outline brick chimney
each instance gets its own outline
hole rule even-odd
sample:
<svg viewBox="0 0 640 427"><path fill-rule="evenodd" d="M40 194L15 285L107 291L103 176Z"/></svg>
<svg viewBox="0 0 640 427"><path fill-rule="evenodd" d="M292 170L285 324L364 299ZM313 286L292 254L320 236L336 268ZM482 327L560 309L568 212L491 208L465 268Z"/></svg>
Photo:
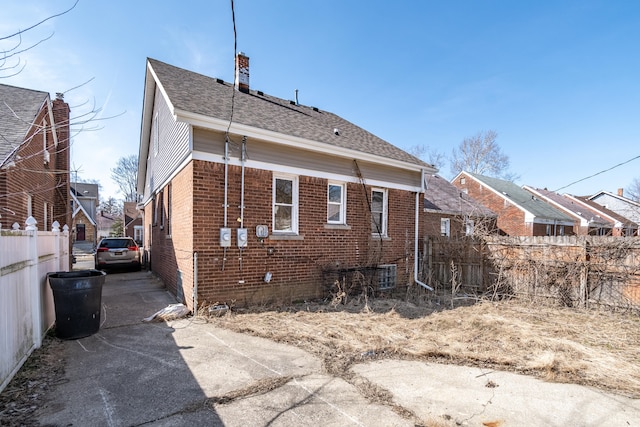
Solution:
<svg viewBox="0 0 640 427"><path fill-rule="evenodd" d="M617 192L618 196L623 197L623 192L624 192L623 188L618 188Z"/></svg>
<svg viewBox="0 0 640 427"><path fill-rule="evenodd" d="M239 52L236 57L236 89L244 93L249 93L249 57L244 54L243 52Z"/></svg>

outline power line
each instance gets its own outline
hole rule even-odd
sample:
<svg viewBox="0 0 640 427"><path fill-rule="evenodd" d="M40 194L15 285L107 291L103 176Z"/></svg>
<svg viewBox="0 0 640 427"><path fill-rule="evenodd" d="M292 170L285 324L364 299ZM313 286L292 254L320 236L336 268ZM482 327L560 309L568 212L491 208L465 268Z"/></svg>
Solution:
<svg viewBox="0 0 640 427"><path fill-rule="evenodd" d="M640 155L639 155L609 168L596 173L586 177L573 182L569 184L554 190L554 192L557 192L561 190L571 186L578 183L594 177L612 170L626 164L631 162L640 158Z"/></svg>

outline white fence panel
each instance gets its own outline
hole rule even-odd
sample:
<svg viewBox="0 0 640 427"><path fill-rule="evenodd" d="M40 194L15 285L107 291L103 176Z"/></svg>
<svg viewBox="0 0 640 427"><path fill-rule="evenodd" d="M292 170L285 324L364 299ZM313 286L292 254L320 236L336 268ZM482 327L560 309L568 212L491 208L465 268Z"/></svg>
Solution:
<svg viewBox="0 0 640 427"><path fill-rule="evenodd" d="M41 345L43 337L56 320L52 292L47 282L47 273L59 271L69 271L70 265L69 239L68 226L62 233L55 223L50 232L11 230L0 230L0 391L2 391L32 352Z"/></svg>

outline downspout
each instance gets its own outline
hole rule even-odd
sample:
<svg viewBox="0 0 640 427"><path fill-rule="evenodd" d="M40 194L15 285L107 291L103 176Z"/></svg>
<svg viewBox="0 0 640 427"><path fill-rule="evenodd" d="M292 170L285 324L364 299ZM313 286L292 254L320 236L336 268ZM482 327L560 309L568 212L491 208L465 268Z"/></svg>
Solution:
<svg viewBox="0 0 640 427"><path fill-rule="evenodd" d="M416 193L415 220L414 245L414 279L415 283L426 289L430 291L434 291L434 289L428 285L422 282L418 278L418 263L419 229L419 225L420 199L420 195L423 194L426 189L424 183L425 185L425 172L423 168L421 171L421 191Z"/></svg>
<svg viewBox="0 0 640 427"><path fill-rule="evenodd" d="M198 292L198 256L197 252L194 252L193 257L194 268L193 291L193 311L194 315L197 315L198 311L198 296L197 298Z"/></svg>
<svg viewBox="0 0 640 427"><path fill-rule="evenodd" d="M224 221L223 227L227 229L228 216L228 174L229 152L229 137L227 133L225 140L224 167L224 204L223 208L224 212ZM227 246L223 247L223 257L222 262L221 271L224 271L226 259Z"/></svg>
<svg viewBox="0 0 640 427"><path fill-rule="evenodd" d="M246 143L247 137L243 136L242 142L241 153L241 189L240 212L240 228L243 229L244 227L244 202L245 180L245 173L246 151ZM239 264L240 271L242 272L243 266L243 247L240 247L239 250L240 251Z"/></svg>

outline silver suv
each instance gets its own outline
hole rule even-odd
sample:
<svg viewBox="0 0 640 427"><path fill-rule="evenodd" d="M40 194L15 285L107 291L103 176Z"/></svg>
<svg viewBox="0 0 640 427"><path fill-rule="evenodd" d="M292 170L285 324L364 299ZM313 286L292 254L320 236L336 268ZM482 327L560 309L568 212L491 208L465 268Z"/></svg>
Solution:
<svg viewBox="0 0 640 427"><path fill-rule="evenodd" d="M95 257L95 269L106 269L111 267L132 268L140 271L141 265L141 252L139 247L133 239L129 237L109 237L101 240L96 250Z"/></svg>

